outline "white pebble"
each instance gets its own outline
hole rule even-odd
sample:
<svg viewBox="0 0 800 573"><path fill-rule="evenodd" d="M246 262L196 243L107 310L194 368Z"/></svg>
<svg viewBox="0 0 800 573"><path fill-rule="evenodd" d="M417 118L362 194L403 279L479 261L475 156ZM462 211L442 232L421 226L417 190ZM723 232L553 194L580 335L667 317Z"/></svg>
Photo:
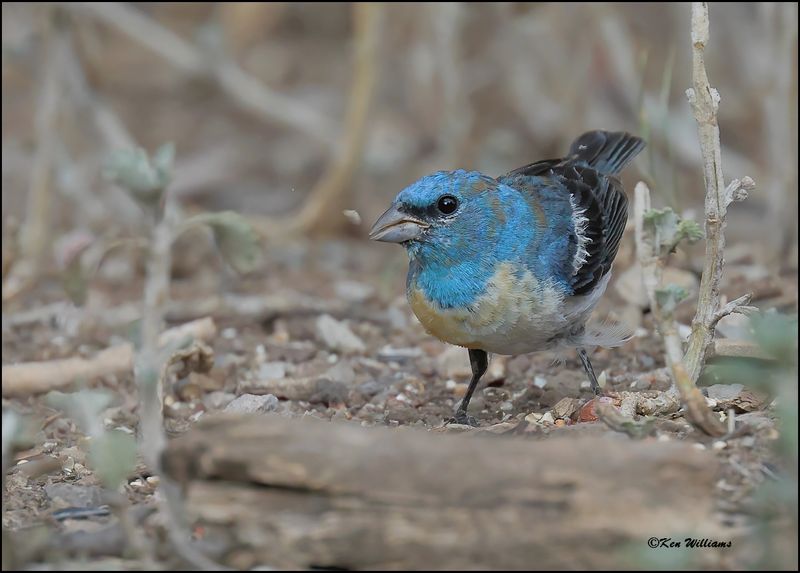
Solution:
<svg viewBox="0 0 800 573"><path fill-rule="evenodd" d="M342 212L345 217L351 223L355 225L359 225L361 223L361 219L360 215L357 211L353 210L343 210Z"/></svg>
<svg viewBox="0 0 800 573"><path fill-rule="evenodd" d="M706 446L700 443L695 443L691 445L696 449L701 450L705 450L706 448Z"/></svg>
<svg viewBox="0 0 800 573"><path fill-rule="evenodd" d="M263 344L258 344L255 349L255 359L258 364L266 362L267 358L267 353L265 348Z"/></svg>
<svg viewBox="0 0 800 573"><path fill-rule="evenodd" d="M537 375L534 379L534 384L536 387L543 388L547 385L547 381L544 377L538 376Z"/></svg>
<svg viewBox="0 0 800 573"><path fill-rule="evenodd" d="M717 450L721 450L727 447L727 443L723 441L720 440L716 441L712 444L713 449Z"/></svg>
<svg viewBox="0 0 800 573"><path fill-rule="evenodd" d="M657 438L657 441L662 442L666 442L671 441L671 439L668 435L664 434L659 434Z"/></svg>
<svg viewBox="0 0 800 573"><path fill-rule="evenodd" d="M226 328L222 330L221 334L223 338L228 339L232 339L236 337L237 335L237 330L234 328Z"/></svg>
<svg viewBox="0 0 800 573"><path fill-rule="evenodd" d="M455 389L457 385L455 381L451 379L450 379L446 381L445 385L446 389L451 390Z"/></svg>
<svg viewBox="0 0 800 573"><path fill-rule="evenodd" d="M548 411L541 417L540 422L542 423L546 423L553 424L555 420L554 419L552 412Z"/></svg>

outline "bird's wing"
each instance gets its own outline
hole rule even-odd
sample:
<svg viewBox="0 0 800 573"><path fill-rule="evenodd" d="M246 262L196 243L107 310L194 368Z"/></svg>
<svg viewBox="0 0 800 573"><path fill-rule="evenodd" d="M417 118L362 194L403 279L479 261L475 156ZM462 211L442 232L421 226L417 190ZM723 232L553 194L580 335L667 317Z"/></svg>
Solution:
<svg viewBox="0 0 800 573"><path fill-rule="evenodd" d="M627 219L627 198L619 181L614 177L603 175L591 168L567 162L538 162L528 167L524 173L517 171L499 178L498 181L522 192L532 193L534 200L545 200L545 196L563 196L568 200L572 218L570 245L570 255L572 259L572 272L568 280L575 295L589 293L610 269L616 255Z"/></svg>
<svg viewBox="0 0 800 573"><path fill-rule="evenodd" d="M569 280L575 295L590 293L610 269L615 258L627 220L627 198L619 180L615 176L645 147L644 140L624 132L590 131L577 138L571 146L567 158L540 161L518 168L497 179L522 191L529 190L535 194L541 194L546 188L550 194L555 189L568 194L572 214L573 232L573 273Z"/></svg>

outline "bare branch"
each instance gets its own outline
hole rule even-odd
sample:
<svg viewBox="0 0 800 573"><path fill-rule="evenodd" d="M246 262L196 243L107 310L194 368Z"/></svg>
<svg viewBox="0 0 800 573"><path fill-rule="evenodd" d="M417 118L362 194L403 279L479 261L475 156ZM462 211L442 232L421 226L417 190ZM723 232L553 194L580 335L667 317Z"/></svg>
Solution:
<svg viewBox="0 0 800 573"><path fill-rule="evenodd" d="M211 77L231 99L264 120L285 125L297 129L330 146L337 144L335 137L336 127L328 118L288 97L270 90L255 78L248 74L232 61L209 57L197 48L144 14L125 4L116 2L100 3L81 2L77 3L63 3L65 8L83 11L116 28L135 41L145 46L188 74Z"/></svg>
<svg viewBox="0 0 800 573"><path fill-rule="evenodd" d="M285 222L266 217L255 219L259 228L266 236L275 237L299 233L324 233L333 231L348 223L342 214L342 206L346 205L350 182L359 162L366 137L367 118L373 98L377 72L376 50L377 46L380 8L377 3L354 3L353 8L355 35L355 63L343 138L333 159L306 199L299 213Z"/></svg>
<svg viewBox="0 0 800 573"><path fill-rule="evenodd" d="M736 313L747 315L758 311L757 307L749 306L753 294L749 293L729 302L717 310L712 318L711 324L714 328L719 321L720 320L729 314Z"/></svg>
<svg viewBox="0 0 800 573"><path fill-rule="evenodd" d="M71 358L58 360L2 365L2 396L7 397L17 396L21 397L44 393L54 390L63 390L78 380L90 381L103 376L129 372L133 366L134 350L132 344L121 344L102 351L90 358ZM204 318L164 331L159 338L159 346L165 346L188 337L198 340L210 340L216 333L216 326L211 318Z"/></svg>
<svg viewBox="0 0 800 573"><path fill-rule="evenodd" d="M692 330L684 360L689 377L692 381L696 381L702 370L709 348L713 342L720 302L720 285L724 262L723 258L725 243L724 230L727 207L732 201L743 199L747 190L753 187L752 179L746 178L726 189L722 170L719 129L717 121L717 115L720 98L719 94L709 83L704 60L705 48L709 38L708 4L704 2L693 2L692 7L692 26L693 60L692 67L693 87L686 91L696 121L703 160L705 187L705 223L706 245L704 267L699 291L697 310L692 323Z"/></svg>
<svg viewBox="0 0 800 573"><path fill-rule="evenodd" d="M748 192L753 190L756 187L754 182L750 177L746 176L741 179L735 179L726 187L724 195L725 195L725 199L724 203L726 208L732 203L735 202L744 201L748 196Z"/></svg>
<svg viewBox="0 0 800 573"><path fill-rule="evenodd" d="M38 269L49 243L51 210L53 206L52 190L55 150L55 140L52 135L56 129L63 93L62 54L66 39L64 28L58 21L57 9L51 7L46 10L47 25L46 48L43 55L44 61L41 90L35 116L36 150L31 171L30 184L28 195L26 216L21 243L23 257Z"/></svg>
<svg viewBox="0 0 800 573"><path fill-rule="evenodd" d="M634 208L636 231L636 251L642 269L644 286L647 293L653 315L664 343L667 364L670 370L674 385L686 410L688 419L697 427L710 436L723 436L728 431L722 423L707 406L704 397L695 384L684 365L682 344L673 312L674 302L670 304L659 299L659 289L662 285L663 259L657 255L654 233L648 233L645 228L644 215L650 208L650 190L644 182L639 182L635 188Z"/></svg>

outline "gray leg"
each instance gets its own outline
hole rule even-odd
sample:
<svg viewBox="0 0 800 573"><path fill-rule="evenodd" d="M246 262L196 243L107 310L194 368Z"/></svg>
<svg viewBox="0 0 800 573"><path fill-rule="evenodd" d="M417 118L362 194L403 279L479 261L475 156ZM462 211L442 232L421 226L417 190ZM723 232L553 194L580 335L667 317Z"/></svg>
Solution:
<svg viewBox="0 0 800 573"><path fill-rule="evenodd" d="M583 348L577 348L578 355L589 378L592 388L592 389L596 396L601 394L601 389L585 349Z"/></svg>
<svg viewBox="0 0 800 573"><path fill-rule="evenodd" d="M469 387L456 412L454 418L449 421L457 423L477 426L476 420L467 414L467 410L469 403L479 381L484 374L488 366L488 357L486 351L474 349L469 349L469 354L472 373L472 378Z"/></svg>

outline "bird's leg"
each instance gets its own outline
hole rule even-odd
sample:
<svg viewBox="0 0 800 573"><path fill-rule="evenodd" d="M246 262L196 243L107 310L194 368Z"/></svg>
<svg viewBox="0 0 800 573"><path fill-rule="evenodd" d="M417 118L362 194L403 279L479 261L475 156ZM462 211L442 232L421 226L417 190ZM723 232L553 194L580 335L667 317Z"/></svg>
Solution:
<svg viewBox="0 0 800 573"><path fill-rule="evenodd" d="M586 351L583 347L578 347L577 351L584 368L589 378L594 394L599 396L601 393L601 389Z"/></svg>
<svg viewBox="0 0 800 573"><path fill-rule="evenodd" d="M466 413L469 403L479 381L486 371L488 366L488 359L486 351L475 349L469 349L469 354L472 373L472 378L469 386L455 414L454 418L449 421L473 426L477 426L477 421Z"/></svg>

